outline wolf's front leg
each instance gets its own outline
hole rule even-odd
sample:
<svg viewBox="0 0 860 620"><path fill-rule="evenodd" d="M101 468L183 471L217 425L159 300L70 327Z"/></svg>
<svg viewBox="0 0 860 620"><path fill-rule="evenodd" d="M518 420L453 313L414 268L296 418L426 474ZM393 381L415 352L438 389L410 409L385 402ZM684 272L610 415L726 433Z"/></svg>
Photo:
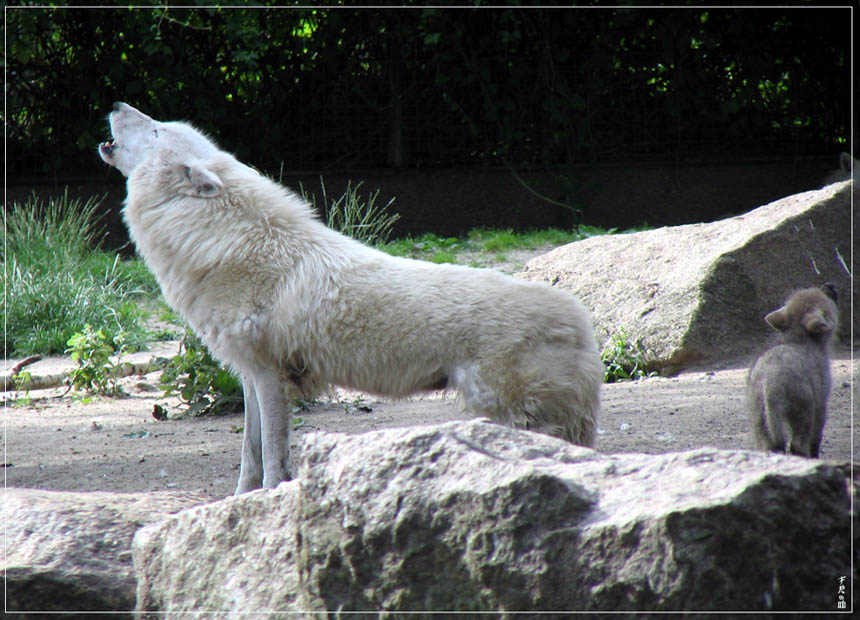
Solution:
<svg viewBox="0 0 860 620"><path fill-rule="evenodd" d="M271 370L265 370L254 376L254 385L259 406L259 414L262 449L263 488L274 488L281 482L290 479L289 468L290 436L290 402L285 385L279 374Z"/></svg>
<svg viewBox="0 0 860 620"><path fill-rule="evenodd" d="M260 487L262 483L263 471L261 432L260 409L254 382L249 376L243 376L244 408L244 430L241 455L239 480L235 493L237 495Z"/></svg>

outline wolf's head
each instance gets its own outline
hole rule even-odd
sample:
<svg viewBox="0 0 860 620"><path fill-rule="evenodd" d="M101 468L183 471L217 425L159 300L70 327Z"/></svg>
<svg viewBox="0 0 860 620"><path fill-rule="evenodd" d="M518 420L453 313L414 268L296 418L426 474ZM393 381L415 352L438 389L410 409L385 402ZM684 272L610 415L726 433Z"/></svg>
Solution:
<svg viewBox="0 0 860 620"><path fill-rule="evenodd" d="M793 342L802 342L810 339L824 341L828 340L837 327L837 309L834 299L836 295L832 285L824 285L830 288L809 288L796 291L790 296L782 307L768 314L765 319L768 324L782 333L786 341Z"/></svg>
<svg viewBox="0 0 860 620"><path fill-rule="evenodd" d="M124 176L130 177L136 168L152 157L169 152L170 156L164 159L175 164L177 177L180 181L180 188L183 192L201 197L210 197L218 195L222 188L221 180L206 167L204 162L219 154L217 146L202 133L186 123L178 122L160 122L153 119L125 103L116 102L109 117L112 139L99 145L99 154L106 163L117 168Z"/></svg>

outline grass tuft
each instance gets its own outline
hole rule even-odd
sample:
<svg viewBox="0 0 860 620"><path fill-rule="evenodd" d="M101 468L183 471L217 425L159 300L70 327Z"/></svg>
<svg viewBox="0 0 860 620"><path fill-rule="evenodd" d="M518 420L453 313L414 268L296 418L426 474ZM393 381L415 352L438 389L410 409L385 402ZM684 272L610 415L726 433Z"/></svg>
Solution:
<svg viewBox="0 0 860 620"><path fill-rule="evenodd" d="M322 211L325 215L327 225L331 228L369 245L382 245L388 242L394 223L399 219L399 215L386 213L394 201L394 197L384 206L376 205L380 190L370 193L366 199L359 194L363 181L353 186L349 180L345 191L338 199L328 199L324 181L320 177L323 207ZM319 209L314 195L309 195L301 185L300 191L303 198L311 203L315 209Z"/></svg>
<svg viewBox="0 0 860 620"><path fill-rule="evenodd" d="M145 294L154 295L158 290L154 278L140 261L124 261L115 255L99 250L100 233L95 212L103 198L91 198L84 202L69 198L67 192L61 197L44 202L34 195L22 204L14 202L8 213L4 211L3 222L7 232L6 250L2 258L6 328L3 344L9 356L64 353L69 338L89 324L96 329L103 329L110 341L121 332L126 333L126 342L130 350L141 347L148 339L142 324L143 313L135 302Z"/></svg>

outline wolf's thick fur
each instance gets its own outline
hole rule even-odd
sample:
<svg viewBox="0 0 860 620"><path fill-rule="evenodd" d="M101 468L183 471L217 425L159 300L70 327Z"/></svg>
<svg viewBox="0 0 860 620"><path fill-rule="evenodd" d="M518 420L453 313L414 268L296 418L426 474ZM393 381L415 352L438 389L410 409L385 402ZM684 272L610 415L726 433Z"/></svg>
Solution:
<svg viewBox="0 0 860 620"><path fill-rule="evenodd" d="M821 440L826 418L826 407L830 389L830 371L828 349L829 340L837 325L837 310L834 302L835 292L831 287L824 289L811 288L799 290L789 297L784 306L766 316L765 320L782 334L783 343L771 348L758 358L750 370L747 381L747 401L756 444L760 449L783 452L787 449L794 454L815 458L819 456Z"/></svg>
<svg viewBox="0 0 860 620"><path fill-rule="evenodd" d="M505 424L543 432L586 446L593 446L603 370L588 313L574 296L540 283L528 283L490 271L390 257L325 227L299 197L236 160L186 123L159 123L126 104L115 104L110 120L114 140L100 145L100 156L129 178L124 217L136 246L156 276L169 303L181 313L214 354L241 374L245 396L245 432L237 493L262 486L272 487L288 477L290 396L315 393L332 384L395 397L447 386L457 390L467 410Z"/></svg>

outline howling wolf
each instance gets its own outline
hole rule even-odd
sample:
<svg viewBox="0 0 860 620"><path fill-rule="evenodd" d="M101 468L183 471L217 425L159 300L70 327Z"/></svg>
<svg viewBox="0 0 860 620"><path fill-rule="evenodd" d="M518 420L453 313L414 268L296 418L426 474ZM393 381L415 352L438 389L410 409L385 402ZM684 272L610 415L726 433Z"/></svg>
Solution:
<svg viewBox="0 0 860 620"><path fill-rule="evenodd" d="M511 426L543 432L582 445L593 446L603 370L588 312L573 295L541 283L527 283L495 272L392 257L333 231L318 221L305 201L237 160L187 123L156 121L127 104L116 103L109 119L113 139L100 145L100 156L128 178L124 218L139 252L155 274L168 302L184 317L214 355L241 375L245 397L244 437L237 494L262 486L269 488L288 478L290 397L319 393L331 384L400 398L418 391L451 387L471 412Z"/></svg>

